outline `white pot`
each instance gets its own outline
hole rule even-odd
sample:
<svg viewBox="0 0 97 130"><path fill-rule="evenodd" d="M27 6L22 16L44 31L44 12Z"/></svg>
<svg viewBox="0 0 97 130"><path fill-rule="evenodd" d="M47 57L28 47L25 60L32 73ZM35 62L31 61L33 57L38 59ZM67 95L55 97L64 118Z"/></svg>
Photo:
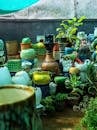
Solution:
<svg viewBox="0 0 97 130"><path fill-rule="evenodd" d="M53 82L51 82L49 83L49 87L50 93L51 95L56 93L56 89L57 85Z"/></svg>
<svg viewBox="0 0 97 130"><path fill-rule="evenodd" d="M36 87L35 91L35 95L36 103L35 102L37 108L38 105L39 107L42 97L42 92L40 87Z"/></svg>
<svg viewBox="0 0 97 130"><path fill-rule="evenodd" d="M12 77L12 80L14 84L20 84L25 85L29 85L30 79L30 78L27 72L25 71L20 71L16 73L15 76Z"/></svg>
<svg viewBox="0 0 97 130"><path fill-rule="evenodd" d="M28 83L23 76L13 76L12 78L12 82L15 84L28 85Z"/></svg>
<svg viewBox="0 0 97 130"><path fill-rule="evenodd" d="M30 80L30 78L27 72L25 71L20 71L16 73L15 76L20 76L24 77L27 82L31 81Z"/></svg>
<svg viewBox="0 0 97 130"><path fill-rule="evenodd" d="M97 27L95 27L94 30L94 36L97 37Z"/></svg>
<svg viewBox="0 0 97 130"><path fill-rule="evenodd" d="M7 67L1 67L0 70L0 85L2 85L11 84L12 82L11 76L9 71Z"/></svg>

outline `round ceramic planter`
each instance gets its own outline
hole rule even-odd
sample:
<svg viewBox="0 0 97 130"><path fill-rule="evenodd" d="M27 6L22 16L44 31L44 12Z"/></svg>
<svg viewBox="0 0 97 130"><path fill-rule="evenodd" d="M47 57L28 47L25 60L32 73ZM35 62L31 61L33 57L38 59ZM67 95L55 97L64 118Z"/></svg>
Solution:
<svg viewBox="0 0 97 130"><path fill-rule="evenodd" d="M48 71L34 71L32 74L32 79L35 84L40 85L44 85L49 83L51 79L50 74Z"/></svg>

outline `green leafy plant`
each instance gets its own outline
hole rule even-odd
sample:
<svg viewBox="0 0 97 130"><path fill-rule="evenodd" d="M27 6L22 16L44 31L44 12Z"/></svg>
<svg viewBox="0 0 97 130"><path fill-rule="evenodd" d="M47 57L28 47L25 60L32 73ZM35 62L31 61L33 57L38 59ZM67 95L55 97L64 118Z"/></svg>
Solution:
<svg viewBox="0 0 97 130"><path fill-rule="evenodd" d="M55 30L59 33L56 35L56 39L57 39L65 38L66 41L72 43L75 41L76 41L77 37L76 34L79 26L83 25L83 21L87 18L85 16L81 16L78 20L75 16L73 19L67 20L62 20L60 24L60 27Z"/></svg>
<svg viewBox="0 0 97 130"><path fill-rule="evenodd" d="M63 101L68 98L68 94L66 93L57 93L55 96L55 101Z"/></svg>
<svg viewBox="0 0 97 130"><path fill-rule="evenodd" d="M65 79L65 84L67 88L71 88L72 90L72 92L77 92L81 94L82 96L83 92L83 91L81 87L82 81L81 83L80 76L78 76L75 74L71 74L69 79L68 77L66 81Z"/></svg>
<svg viewBox="0 0 97 130"><path fill-rule="evenodd" d="M97 86L96 88L97 84L97 77L96 70L94 65L95 64L91 62L87 67L86 76L88 84L88 93L93 96L97 96Z"/></svg>
<svg viewBox="0 0 97 130"><path fill-rule="evenodd" d="M73 75L70 75L70 84L73 89L78 88L76 87L81 86L79 85L81 84L80 77L75 74L71 74Z"/></svg>
<svg viewBox="0 0 97 130"><path fill-rule="evenodd" d="M66 103L67 98L68 100L68 94L66 93L57 93L54 98L55 103L54 101L56 111L60 111L64 110Z"/></svg>
<svg viewBox="0 0 97 130"><path fill-rule="evenodd" d="M45 108L45 112L46 111L50 113L54 112L55 110L53 97L52 96L48 96L46 97L41 100L41 104L44 105Z"/></svg>
<svg viewBox="0 0 97 130"><path fill-rule="evenodd" d="M81 121L81 124L85 127L86 127L87 130L97 130L97 97L95 98L91 98L89 102L88 107L86 109L84 116Z"/></svg>
<svg viewBox="0 0 97 130"><path fill-rule="evenodd" d="M65 86L66 84L67 88L71 88L72 90L68 95L68 104L71 106L78 105L81 98L83 94L83 89L81 87L81 81L79 76L75 74L71 74L69 78L68 77L67 82L65 79Z"/></svg>
<svg viewBox="0 0 97 130"><path fill-rule="evenodd" d="M91 62L87 67L87 71L86 71L88 82L92 85L95 83L93 82L97 82L97 78L96 74L97 76L96 71L94 64L94 63Z"/></svg>

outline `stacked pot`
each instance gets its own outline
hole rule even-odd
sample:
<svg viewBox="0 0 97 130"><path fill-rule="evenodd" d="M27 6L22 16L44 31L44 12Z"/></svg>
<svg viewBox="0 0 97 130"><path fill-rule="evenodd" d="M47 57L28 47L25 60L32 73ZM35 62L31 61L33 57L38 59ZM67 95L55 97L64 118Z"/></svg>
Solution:
<svg viewBox="0 0 97 130"><path fill-rule="evenodd" d="M34 44L33 48L34 48L36 52L37 64L36 63L35 67L41 68L41 65L45 58L46 53L46 49L43 41L40 40L39 42Z"/></svg>
<svg viewBox="0 0 97 130"><path fill-rule="evenodd" d="M36 53L34 49L32 47L32 43L30 38L29 37L25 37L24 39L23 37L21 44L20 45L21 47L20 56L23 64L24 61L25 63L28 62L32 63L33 66L34 62L34 59L36 55Z"/></svg>
<svg viewBox="0 0 97 130"><path fill-rule="evenodd" d="M39 87L40 88L42 92L42 96L43 98L49 95L49 84L51 80L51 76L49 71L34 71L32 74L32 80L35 87Z"/></svg>

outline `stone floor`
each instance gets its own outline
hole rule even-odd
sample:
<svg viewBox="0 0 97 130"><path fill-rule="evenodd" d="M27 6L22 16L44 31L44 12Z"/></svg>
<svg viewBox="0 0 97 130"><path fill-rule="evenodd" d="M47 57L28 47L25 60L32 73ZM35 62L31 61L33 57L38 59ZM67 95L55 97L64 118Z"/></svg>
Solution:
<svg viewBox="0 0 97 130"><path fill-rule="evenodd" d="M55 115L51 116L47 117L49 116L42 116L43 128L43 130L76 130L74 129L77 124L79 123L81 118L82 118L83 114L79 112L75 112L71 110L73 109L69 108L65 108L63 112L56 112Z"/></svg>

